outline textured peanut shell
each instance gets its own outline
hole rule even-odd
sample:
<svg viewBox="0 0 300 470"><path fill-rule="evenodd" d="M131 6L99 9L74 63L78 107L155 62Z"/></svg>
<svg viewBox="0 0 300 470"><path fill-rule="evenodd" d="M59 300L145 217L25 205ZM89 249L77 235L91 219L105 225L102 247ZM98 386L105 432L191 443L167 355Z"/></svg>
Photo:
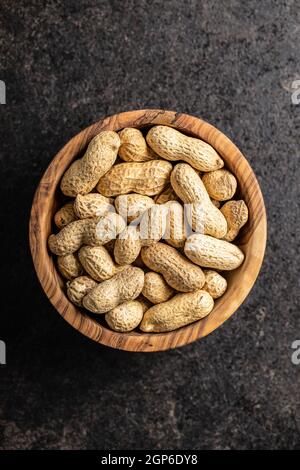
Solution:
<svg viewBox="0 0 300 470"><path fill-rule="evenodd" d="M114 256L116 261L119 265L123 265L132 264L136 260L139 255L142 246L141 241L139 235L139 231L138 227L134 226L127 226L124 230L120 235L115 242L114 249Z"/></svg>
<svg viewBox="0 0 300 470"><path fill-rule="evenodd" d="M163 275L164 278L169 285L180 292L189 292L200 288L204 285L205 279L203 271L197 266L191 262L182 255L174 248L163 243L158 242L147 247L143 247L141 251L142 260L148 268Z"/></svg>
<svg viewBox="0 0 300 470"><path fill-rule="evenodd" d="M142 246L146 246L152 243L161 239L166 231L168 211L168 207L165 205L154 204L156 205L151 206L148 210L143 213L139 226L139 230L141 242Z"/></svg>
<svg viewBox="0 0 300 470"><path fill-rule="evenodd" d="M239 200L237 201L229 201L224 204L221 209L222 214L225 216L227 222L228 230L226 234L223 239L230 242L234 240L238 234L240 229L245 225L248 220L248 210L247 206L243 200Z"/></svg>
<svg viewBox="0 0 300 470"><path fill-rule="evenodd" d="M84 270L77 257L75 254L69 254L64 256L60 256L57 258L57 262L58 268L60 272L66 279L70 280L77 277L81 276L83 274Z"/></svg>
<svg viewBox="0 0 300 470"><path fill-rule="evenodd" d="M119 149L119 155L121 159L127 162L142 162L151 160L159 158L151 148L148 147L145 139L141 131L135 128L126 128L119 132L120 142L121 140L121 145Z"/></svg>
<svg viewBox="0 0 300 470"><path fill-rule="evenodd" d="M123 219L120 215L113 212L109 212L108 214L102 217L98 217L89 219L89 223L86 225L84 237L84 244L95 246L105 245L112 240L116 239L117 235L123 231L126 225Z"/></svg>
<svg viewBox="0 0 300 470"><path fill-rule="evenodd" d="M143 317L143 313L144 307L139 301L135 300L130 300L132 301L127 301L116 307L109 312L105 314L105 319L111 329L115 331L122 332L127 332L131 331L137 327L140 323Z"/></svg>
<svg viewBox="0 0 300 470"><path fill-rule="evenodd" d="M67 295L70 301L76 305L82 306L82 301L84 297L89 291L97 286L97 282L87 276L81 276L67 283Z"/></svg>
<svg viewBox="0 0 300 470"><path fill-rule="evenodd" d="M142 215L139 227L135 226L127 226L115 242L114 253L116 262L121 265L127 264L131 264L138 258L142 246L147 246L155 242L160 240L163 236L166 230L167 212L167 208L162 205L153 205Z"/></svg>
<svg viewBox="0 0 300 470"><path fill-rule="evenodd" d="M184 209L182 205L177 201L168 201L165 205L168 209L166 228L166 231L163 238L167 243L176 248L181 248L184 246L187 235L184 213Z"/></svg>
<svg viewBox="0 0 300 470"><path fill-rule="evenodd" d="M70 223L76 220L78 218L77 217L74 211L73 202L68 202L55 213L54 219L55 225L60 229L61 229Z"/></svg>
<svg viewBox="0 0 300 470"><path fill-rule="evenodd" d="M123 219L129 223L140 218L141 215L149 208L155 204L152 198L148 196L132 193L133 194L121 195L115 198L115 207L117 211L123 218Z"/></svg>
<svg viewBox="0 0 300 470"><path fill-rule="evenodd" d="M93 289L83 298L83 306L93 313L106 313L126 301L136 299L142 291L144 282L144 272L139 268L129 266L122 271L111 278L103 282Z"/></svg>
<svg viewBox="0 0 300 470"><path fill-rule="evenodd" d="M234 195L236 191L237 187L237 181L235 177L232 173L225 169L221 169L207 173L205 173L202 178L202 181L210 197L218 201L225 201L231 199Z"/></svg>
<svg viewBox="0 0 300 470"><path fill-rule="evenodd" d="M191 293L178 294L169 301L151 307L144 315L140 328L143 332L163 332L172 331L201 319L208 315L213 310L214 304L213 299L208 292L201 290L197 290Z"/></svg>
<svg viewBox="0 0 300 470"><path fill-rule="evenodd" d="M164 191L163 191L158 195L154 197L154 200L156 204L164 204L170 201L176 201L178 200L178 196L177 195L170 184L169 183Z"/></svg>
<svg viewBox="0 0 300 470"><path fill-rule="evenodd" d="M203 171L212 171L223 167L224 163L222 159L214 149L208 144L202 140L186 136L177 130L167 126L158 125L151 128L146 136L146 140L149 146L161 157L170 161L175 161L182 160L188 163L196 169Z"/></svg>
<svg viewBox="0 0 300 470"><path fill-rule="evenodd" d="M161 160L154 160L147 162L133 162L117 164L104 176L100 180L97 186L97 189L99 193L107 197L116 196L133 192L144 195L152 196L161 192L169 181L170 174L172 170L172 165L168 162Z"/></svg>
<svg viewBox="0 0 300 470"><path fill-rule="evenodd" d="M83 246L79 251L78 255L81 263L87 273L95 280L100 282L106 280L110 278L125 268L117 265L116 264L104 246Z"/></svg>
<svg viewBox="0 0 300 470"><path fill-rule="evenodd" d="M225 278L215 271L211 270L204 270L205 278L205 283L202 289L206 291L211 295L213 299L216 299L222 296L225 292L227 288L227 282Z"/></svg>
<svg viewBox="0 0 300 470"><path fill-rule="evenodd" d="M89 220L77 220L70 223L61 229L59 233L55 235L51 234L48 239L48 245L51 252L59 256L62 256L73 253L79 249L83 245L84 233Z"/></svg>
<svg viewBox="0 0 300 470"><path fill-rule="evenodd" d="M143 296L147 298L151 302L154 304L165 302L171 298L174 293L174 291L166 282L161 274L154 272L149 272L145 274L144 282L144 286L142 292Z"/></svg>
<svg viewBox="0 0 300 470"><path fill-rule="evenodd" d="M82 219L72 222L66 226L56 235L51 234L48 239L48 245L51 252L59 256L61 256L73 253L79 249L84 244L96 246L104 245L105 244L116 237L125 227L125 223L119 215L114 213L110 213L103 217L99 217L88 219Z"/></svg>
<svg viewBox="0 0 300 470"><path fill-rule="evenodd" d="M193 231L197 233L203 233L212 236L216 238L223 238L227 232L227 223L225 218L219 209L218 209L213 205L208 205L205 203L200 203L196 202L191 204L185 205L186 214L186 218L190 229L191 227Z"/></svg>
<svg viewBox="0 0 300 470"><path fill-rule="evenodd" d="M242 263L244 259L244 254L238 247L226 241L217 239L207 235L197 234L193 234L186 240L184 251L188 258L199 266L204 267L221 270L232 270L238 268Z"/></svg>
<svg viewBox="0 0 300 470"><path fill-rule="evenodd" d="M117 133L112 131L103 131L93 138L89 144L85 154L81 159L74 161L63 176L61 183L61 190L65 195L74 197L78 194L88 194L96 186L99 180L112 166L115 162L120 144L120 139Z"/></svg>
<svg viewBox="0 0 300 470"><path fill-rule="evenodd" d="M77 217L81 219L92 217L97 217L106 215L110 211L114 211L113 204L113 200L101 195L97 193L91 193L84 195L78 194L74 202L74 211Z"/></svg>
<svg viewBox="0 0 300 470"><path fill-rule="evenodd" d="M190 204L191 207L187 209L189 220L193 230L198 232L202 231L206 234L219 238L223 238L227 232L227 223L225 218L219 209L212 203L203 183L194 169L190 165L182 163L184 164L177 164L174 168L171 175L171 183L174 190L181 200L186 204Z"/></svg>

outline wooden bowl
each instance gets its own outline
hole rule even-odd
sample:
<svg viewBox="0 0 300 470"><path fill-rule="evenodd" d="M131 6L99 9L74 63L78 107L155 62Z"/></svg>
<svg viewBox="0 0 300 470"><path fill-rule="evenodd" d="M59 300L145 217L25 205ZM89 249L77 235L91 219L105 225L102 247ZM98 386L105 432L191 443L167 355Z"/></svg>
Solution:
<svg viewBox="0 0 300 470"><path fill-rule="evenodd" d="M120 113L101 120L82 131L70 140L54 158L44 174L36 191L32 207L30 222L30 247L38 278L48 298L64 319L83 334L99 343L123 350L151 352L171 349L190 343L209 334L227 320L238 308L249 293L257 277L263 260L266 242L267 225L265 208L262 194L254 173L246 159L234 144L223 134L213 126L196 117L170 111L151 109ZM236 242L244 252L245 260L241 267L226 274L228 288L225 294L216 301L213 312L205 318L175 331L161 334L149 334L136 331L128 333L116 333L107 328L100 314L98 322L85 311L72 304L66 297L63 280L56 268L54 258L48 251L47 240L53 229L53 215L62 204L63 199L59 187L60 179L72 161L82 155L91 139L102 130L111 130L118 131L126 127L134 127L141 128L158 124L171 126L189 135L200 138L212 145L225 161L226 165L235 175L239 184L238 196L244 199L249 209L249 220L242 230Z"/></svg>

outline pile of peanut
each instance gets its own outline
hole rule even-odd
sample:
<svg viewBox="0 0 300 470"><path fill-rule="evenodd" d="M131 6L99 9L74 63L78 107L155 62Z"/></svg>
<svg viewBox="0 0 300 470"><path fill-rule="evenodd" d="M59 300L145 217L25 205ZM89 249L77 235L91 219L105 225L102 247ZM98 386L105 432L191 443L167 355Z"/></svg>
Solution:
<svg viewBox="0 0 300 470"><path fill-rule="evenodd" d="M145 138L141 131L135 128L126 128L118 133L111 131L102 131L92 139L83 157L73 162L63 176L61 182L61 192L71 199L55 214L54 221L60 232L50 235L48 242L51 252L57 255L57 266L63 277L67 279L66 288L70 301L94 314L105 314L105 320L111 329L120 332L128 332L138 327L144 332L165 332L174 330L205 317L213 310L214 300L222 296L227 288L226 278L219 272L237 269L244 260L244 253L232 242L248 219L248 210L244 200L231 200L237 191L237 181L234 175L224 167L224 161L210 145L196 138L189 137L170 127L159 125L151 128Z"/></svg>

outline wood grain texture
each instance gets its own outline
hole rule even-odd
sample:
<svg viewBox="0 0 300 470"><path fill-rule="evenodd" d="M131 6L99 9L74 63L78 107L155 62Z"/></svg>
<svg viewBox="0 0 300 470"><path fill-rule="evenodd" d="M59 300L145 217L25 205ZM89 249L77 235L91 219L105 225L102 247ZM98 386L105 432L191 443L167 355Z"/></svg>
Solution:
<svg viewBox="0 0 300 470"><path fill-rule="evenodd" d="M227 320L238 308L249 293L258 275L264 256L267 234L267 223L264 202L257 180L248 162L239 150L227 137L214 127L200 119L189 115L163 110L139 110L121 113L105 118L85 129L70 140L53 159L42 178L36 191L32 207L29 230L31 251L38 278L48 298L64 319L80 332L97 342L115 348L124 350L149 352L166 350L184 345L209 334ZM249 220L243 228L236 242L245 253L245 260L240 268L226 274L228 288L225 294L217 300L213 311L208 317L173 332L161 334L149 334L136 332L126 333L119 333L109 330L104 323L98 323L83 310L72 304L65 295L64 282L56 268L54 260L47 247L47 240L53 225L53 215L62 202L59 187L60 179L73 160L82 154L93 137L103 130L113 130L118 131L126 127L141 127L158 124L171 126L189 135L200 138L212 145L225 161L226 165L236 176L239 186L239 197L244 199L249 209Z"/></svg>

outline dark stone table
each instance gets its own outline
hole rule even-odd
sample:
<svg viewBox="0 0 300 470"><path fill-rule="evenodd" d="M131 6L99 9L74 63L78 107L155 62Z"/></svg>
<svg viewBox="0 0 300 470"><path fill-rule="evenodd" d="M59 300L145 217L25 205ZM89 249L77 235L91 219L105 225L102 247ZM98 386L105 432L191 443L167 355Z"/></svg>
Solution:
<svg viewBox="0 0 300 470"><path fill-rule="evenodd" d="M299 302L299 208L300 106L292 103L293 81L299 79L300 5L296 0L273 0L244 2L240 0L138 1L53 0L45 2L33 0L2 0L0 7L0 79L6 83L7 105L0 105L1 225L1 303L0 338L7 344L7 366L0 366L0 449L223 449L300 448L300 367L291 362L293 340L300 339ZM68 139L82 128L106 115L125 110L158 107L196 114L217 126L235 142L247 156L260 181L268 212L268 247L262 271L253 291L236 315L210 336L181 349L156 354L133 354L102 347L81 336L64 322L45 297L36 278L28 247L28 218L35 187L53 156Z"/></svg>

